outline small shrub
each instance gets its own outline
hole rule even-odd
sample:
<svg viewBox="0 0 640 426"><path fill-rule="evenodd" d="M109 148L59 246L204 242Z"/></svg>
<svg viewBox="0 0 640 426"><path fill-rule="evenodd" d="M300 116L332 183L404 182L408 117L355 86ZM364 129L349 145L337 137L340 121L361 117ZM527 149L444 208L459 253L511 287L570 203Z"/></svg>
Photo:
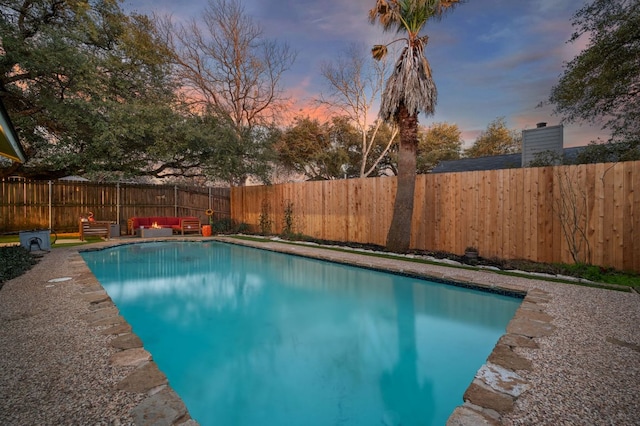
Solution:
<svg viewBox="0 0 640 426"><path fill-rule="evenodd" d="M270 235L272 227L272 221L270 217L270 204L268 200L264 199L262 203L260 216L259 217L259 222L260 230L262 235Z"/></svg>
<svg viewBox="0 0 640 426"><path fill-rule="evenodd" d="M250 225L246 223L243 222L236 225L235 230L236 233L249 233L251 229Z"/></svg>
<svg viewBox="0 0 640 426"><path fill-rule="evenodd" d="M23 246L11 246L9 247L0 247L0 288L3 283L17 277L23 274L31 268L37 261Z"/></svg>
<svg viewBox="0 0 640 426"><path fill-rule="evenodd" d="M291 201L287 200L284 205L283 233L285 237L293 235L294 231L294 217L293 204Z"/></svg>
<svg viewBox="0 0 640 426"><path fill-rule="evenodd" d="M213 234L226 233L231 232L233 228L233 224L230 218L225 218L223 219L216 220L211 222L212 232Z"/></svg>

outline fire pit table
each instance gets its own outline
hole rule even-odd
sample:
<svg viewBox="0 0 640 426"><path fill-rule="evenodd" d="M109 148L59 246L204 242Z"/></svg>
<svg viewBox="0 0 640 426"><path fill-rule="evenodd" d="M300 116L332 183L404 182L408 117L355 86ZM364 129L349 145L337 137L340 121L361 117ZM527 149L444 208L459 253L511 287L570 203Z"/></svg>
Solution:
<svg viewBox="0 0 640 426"><path fill-rule="evenodd" d="M136 232L140 238L150 238L167 237L172 236L173 232L172 228L140 228L136 230Z"/></svg>

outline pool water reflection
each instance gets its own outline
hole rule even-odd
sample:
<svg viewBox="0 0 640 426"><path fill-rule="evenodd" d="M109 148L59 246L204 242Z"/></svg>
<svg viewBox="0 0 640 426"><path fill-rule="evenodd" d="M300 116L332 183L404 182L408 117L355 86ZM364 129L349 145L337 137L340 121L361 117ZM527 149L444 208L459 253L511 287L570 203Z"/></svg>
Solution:
<svg viewBox="0 0 640 426"><path fill-rule="evenodd" d="M462 395L520 305L520 299L337 264L217 242L170 242L134 244L82 254L89 266L187 406L192 416L202 425L442 425L456 406L462 404Z"/></svg>

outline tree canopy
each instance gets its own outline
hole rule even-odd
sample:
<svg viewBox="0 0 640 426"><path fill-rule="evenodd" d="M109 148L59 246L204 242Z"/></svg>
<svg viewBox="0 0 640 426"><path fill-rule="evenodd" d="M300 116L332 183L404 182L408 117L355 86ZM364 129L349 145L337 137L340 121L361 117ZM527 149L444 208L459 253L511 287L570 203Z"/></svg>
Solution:
<svg viewBox="0 0 640 426"><path fill-rule="evenodd" d="M275 146L278 153L279 162L288 169L312 180L324 180L340 178L344 177L345 171L342 166L348 164L349 160L346 145L358 143L358 138L354 128L344 119L335 119L333 124L328 122L323 124L318 120L307 117L296 117L293 124L284 131Z"/></svg>
<svg viewBox="0 0 640 426"><path fill-rule="evenodd" d="M474 143L470 148L466 149L464 153L466 157L474 158L478 157L507 154L521 152L522 148L522 136L521 132L511 130L507 127L505 117L499 117L487 125L486 129L479 134Z"/></svg>
<svg viewBox="0 0 640 426"><path fill-rule="evenodd" d="M461 150L463 141L459 127L455 124L443 122L433 124L419 133L418 153L417 164L418 173L427 173L437 165L440 161L455 160L460 158Z"/></svg>
<svg viewBox="0 0 640 426"><path fill-rule="evenodd" d="M277 81L295 56L271 42L261 40L259 30L243 12L236 0L213 0L203 15L213 38L211 46L205 44L203 34L161 25L161 21L144 15L123 13L119 0L5 0L0 3L0 94L30 159L23 165L0 160L0 176L18 175L47 179L76 174L99 180L127 179L144 177L165 178L203 178L240 184L250 175L267 182L275 132L265 118L273 112L278 100ZM198 87L193 79L189 85L183 57L175 41L185 35L202 37L202 44L190 46L195 50L214 46L195 58L210 64L213 58L222 58L214 73L217 84L210 88L220 102L203 103L208 92L201 91L198 98L188 96ZM224 92L224 84L235 79L242 83ZM236 24L225 33L222 24ZM279 53L284 55L283 63L277 60Z"/></svg>
<svg viewBox="0 0 640 426"><path fill-rule="evenodd" d="M573 21L574 33L569 41L573 43L584 37L588 37L587 47L565 66L565 70L557 85L553 87L549 101L555 105L555 111L570 121L602 122L604 128L612 131L612 138L617 140L630 139L640 140L640 67L640 3L636 0L594 0L574 14Z"/></svg>
<svg viewBox="0 0 640 426"><path fill-rule="evenodd" d="M75 1L36 0L32 1L7 0L0 3L0 34L2 41L2 53L0 57L0 94L11 116L29 158L27 164L1 169L3 175L17 172L37 177L58 177L68 174L83 174L116 168L125 174L160 173L155 167L160 157L172 155L168 152L146 149L157 140L134 136L154 134L163 138L172 136L167 127L177 124L173 119L151 121L150 117L167 116L167 106L174 103L174 88L169 65L166 60L167 50L157 35L152 22L145 16L123 14L115 0Z"/></svg>

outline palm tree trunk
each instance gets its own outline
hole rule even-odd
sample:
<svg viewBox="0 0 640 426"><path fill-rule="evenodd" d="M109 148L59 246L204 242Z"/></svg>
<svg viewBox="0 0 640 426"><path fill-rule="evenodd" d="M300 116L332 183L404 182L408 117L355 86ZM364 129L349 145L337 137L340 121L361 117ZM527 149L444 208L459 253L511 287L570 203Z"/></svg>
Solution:
<svg viewBox="0 0 640 426"><path fill-rule="evenodd" d="M398 253L405 253L409 250L411 235L411 225L413 212L418 138L418 123L417 114L410 115L406 106L401 105L397 113L397 121L399 128L400 136L398 158L398 165L397 188L392 221L388 232L386 246L387 250Z"/></svg>

